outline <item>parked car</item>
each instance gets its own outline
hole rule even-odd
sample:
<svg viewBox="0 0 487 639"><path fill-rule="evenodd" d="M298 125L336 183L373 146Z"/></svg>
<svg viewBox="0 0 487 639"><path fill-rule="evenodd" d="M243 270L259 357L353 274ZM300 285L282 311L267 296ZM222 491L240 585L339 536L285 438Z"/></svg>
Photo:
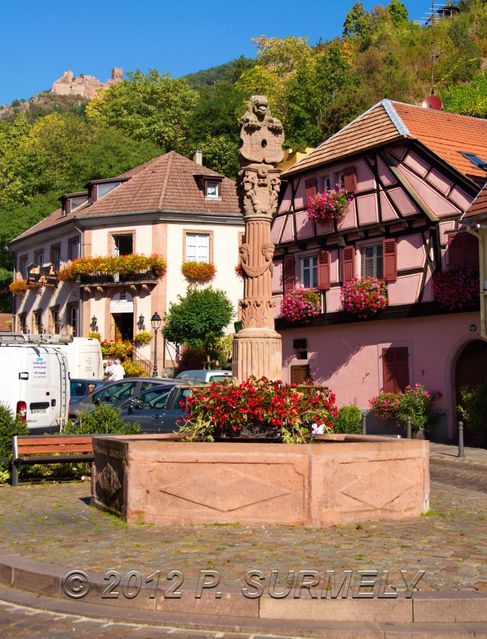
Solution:
<svg viewBox="0 0 487 639"><path fill-rule="evenodd" d="M232 372L227 370L187 370L181 372L175 376L175 379L183 380L188 382L209 383L227 381L231 381L232 377Z"/></svg>
<svg viewBox="0 0 487 639"><path fill-rule="evenodd" d="M74 414L74 407L87 398L92 393L98 390L107 384L106 380L88 379L70 379L70 400L69 413L70 415Z"/></svg>
<svg viewBox="0 0 487 639"><path fill-rule="evenodd" d="M173 384L162 385L146 390L139 394L130 398L120 405L121 417L126 421L141 424L141 433L169 433L177 431L179 426L178 422L184 414L183 408L180 404L186 397L191 395L191 387L186 383L179 383L175 379Z"/></svg>
<svg viewBox="0 0 487 639"><path fill-rule="evenodd" d="M144 377L138 378L132 377L129 378L105 384L101 389L92 393L74 406L74 416L80 412L93 410L98 405L102 403L107 403L115 406L119 405L132 396L137 394L146 389L152 388L159 385L173 382L175 381L161 378L150 378Z"/></svg>

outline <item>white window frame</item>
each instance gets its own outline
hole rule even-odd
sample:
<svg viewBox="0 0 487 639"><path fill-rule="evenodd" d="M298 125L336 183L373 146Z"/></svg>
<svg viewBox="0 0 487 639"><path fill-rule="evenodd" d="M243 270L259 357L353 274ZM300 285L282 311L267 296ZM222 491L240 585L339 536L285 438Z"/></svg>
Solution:
<svg viewBox="0 0 487 639"><path fill-rule="evenodd" d="M384 274L384 265L383 242L379 241L380 242L375 241L375 242L368 243L360 246L361 268L361 277L377 277L382 279ZM382 263L382 272L380 275L378 272L378 258L377 251L374 251L374 254L371 259L365 256L366 250L371 249L380 249L381 253ZM372 258L372 274L366 272L366 261L369 260L369 264Z"/></svg>
<svg viewBox="0 0 487 639"><path fill-rule="evenodd" d="M185 238L185 261L200 262L210 263L211 251L210 242L211 244L211 238L209 233L197 233L187 232Z"/></svg>
<svg viewBox="0 0 487 639"><path fill-rule="evenodd" d="M300 282L303 287L313 289L318 287L318 256L315 254L310 254L308 255L304 255L299 257L300 278ZM306 278L309 277L309 285L306 284Z"/></svg>
<svg viewBox="0 0 487 639"><path fill-rule="evenodd" d="M213 180L205 180L205 199L212 200L220 200L220 185L219 181ZM210 188L215 190L215 193L209 193Z"/></svg>

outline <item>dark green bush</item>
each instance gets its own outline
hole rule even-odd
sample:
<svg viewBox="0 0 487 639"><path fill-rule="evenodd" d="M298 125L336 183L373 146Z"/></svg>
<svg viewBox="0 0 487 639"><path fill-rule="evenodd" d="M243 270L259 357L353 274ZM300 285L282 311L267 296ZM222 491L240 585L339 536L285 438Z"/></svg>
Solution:
<svg viewBox="0 0 487 639"><path fill-rule="evenodd" d="M334 422L334 432L338 433L355 434L362 434L362 428L361 424L362 414L361 410L355 405L351 405L340 408L338 416Z"/></svg>
<svg viewBox="0 0 487 639"><path fill-rule="evenodd" d="M28 434L28 430L26 424L18 421L9 408L0 404L0 482L7 481L10 475L11 460L12 454L12 438L16 435L24 435Z"/></svg>
<svg viewBox="0 0 487 639"><path fill-rule="evenodd" d="M127 423L121 418L120 413L116 408L108 404L101 403L92 412L80 412L76 422L68 422L63 432L67 434L135 434L140 432L140 425L135 423Z"/></svg>

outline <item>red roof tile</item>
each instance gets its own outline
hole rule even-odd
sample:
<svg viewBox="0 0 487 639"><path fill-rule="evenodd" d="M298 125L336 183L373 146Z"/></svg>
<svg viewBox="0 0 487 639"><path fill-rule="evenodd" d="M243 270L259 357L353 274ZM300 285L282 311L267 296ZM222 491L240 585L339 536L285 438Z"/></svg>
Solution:
<svg viewBox="0 0 487 639"><path fill-rule="evenodd" d="M487 217L487 183L486 183L465 213L462 219L469 218L473 218L474 216L478 216L483 218Z"/></svg>
<svg viewBox="0 0 487 639"><path fill-rule="evenodd" d="M202 166L175 152L170 152L128 171L117 177L129 177L129 179L97 201L77 209L74 213L63 217L60 210L54 212L26 231L15 240L20 239L54 225L62 221L108 215L123 215L148 212L181 212L205 214L209 215L240 214L235 182L219 175L215 171ZM216 200L205 198L203 181L206 176L218 179L220 186L220 198Z"/></svg>
<svg viewBox="0 0 487 639"><path fill-rule="evenodd" d="M485 177L485 172L462 155L461 151L477 154L483 161L487 161L487 120L429 109L384 99L324 142L302 160L283 173L283 176L294 174L326 163L330 163L373 147L379 146L400 139L416 139L441 158L466 176L476 180Z"/></svg>

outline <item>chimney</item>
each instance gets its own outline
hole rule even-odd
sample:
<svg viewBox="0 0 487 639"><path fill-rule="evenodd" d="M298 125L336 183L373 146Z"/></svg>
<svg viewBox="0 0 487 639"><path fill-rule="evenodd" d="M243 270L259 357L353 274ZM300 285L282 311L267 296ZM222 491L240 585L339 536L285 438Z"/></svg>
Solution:
<svg viewBox="0 0 487 639"><path fill-rule="evenodd" d="M198 164L202 166L203 166L203 156L201 150L197 149L194 154L193 157L193 161Z"/></svg>

